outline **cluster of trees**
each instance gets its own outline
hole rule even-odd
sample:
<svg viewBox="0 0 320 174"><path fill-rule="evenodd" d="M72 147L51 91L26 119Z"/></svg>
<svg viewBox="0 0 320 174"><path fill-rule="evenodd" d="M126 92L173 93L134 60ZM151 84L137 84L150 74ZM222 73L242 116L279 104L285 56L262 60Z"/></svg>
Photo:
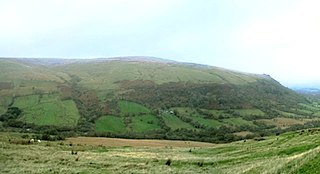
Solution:
<svg viewBox="0 0 320 174"><path fill-rule="evenodd" d="M215 109L225 109L260 108L266 110L279 105L294 106L299 102L303 103L307 102L304 98L290 90L285 88L275 81L262 79L255 82L244 85L222 84L203 84L197 83L175 82L158 85L151 83L146 83L146 85L140 85L137 83L132 83L132 85L126 85L123 90L130 91L121 95L122 98L140 103L144 103L149 107L154 109L162 107L164 108L177 107L183 106L184 107L198 108ZM141 81L141 84L145 82Z"/></svg>
<svg viewBox="0 0 320 174"><path fill-rule="evenodd" d="M25 127L25 123L21 121L18 120L18 119L22 113L22 110L20 108L16 107L8 107L7 111L4 114L0 115L0 121L2 122L2 126L5 127L19 127L17 128Z"/></svg>
<svg viewBox="0 0 320 174"><path fill-rule="evenodd" d="M22 110L17 107L9 107L6 112L7 113L2 114L0 117L0 121L5 121L3 122L16 119L21 115L22 111Z"/></svg>

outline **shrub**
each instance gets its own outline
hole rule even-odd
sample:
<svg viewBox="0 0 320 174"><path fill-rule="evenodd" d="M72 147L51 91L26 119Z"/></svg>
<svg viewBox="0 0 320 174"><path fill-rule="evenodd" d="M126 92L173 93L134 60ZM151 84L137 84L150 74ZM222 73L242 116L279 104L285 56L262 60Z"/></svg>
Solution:
<svg viewBox="0 0 320 174"><path fill-rule="evenodd" d="M165 164L168 166L170 166L172 162L170 158L168 159L167 160Z"/></svg>
<svg viewBox="0 0 320 174"><path fill-rule="evenodd" d="M30 137L29 136L28 134L24 134L20 137L25 139Z"/></svg>

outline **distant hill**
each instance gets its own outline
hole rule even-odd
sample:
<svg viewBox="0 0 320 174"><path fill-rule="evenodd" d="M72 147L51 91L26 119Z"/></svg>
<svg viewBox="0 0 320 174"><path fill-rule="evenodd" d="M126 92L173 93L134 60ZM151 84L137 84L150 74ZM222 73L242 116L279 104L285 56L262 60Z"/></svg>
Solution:
<svg viewBox="0 0 320 174"><path fill-rule="evenodd" d="M299 93L310 94L320 94L320 89L316 88L295 88L293 89Z"/></svg>
<svg viewBox="0 0 320 174"><path fill-rule="evenodd" d="M86 135L143 138L185 139L217 142L230 141L245 137L250 137L317 125L320 111L316 104L311 102L304 97L285 87L268 75L239 72L212 66L178 62L169 60L151 57L139 57L124 57L89 59L42 59L4 58L0 59L0 118L2 129L18 129L45 132L43 131L73 132Z"/></svg>
<svg viewBox="0 0 320 174"><path fill-rule="evenodd" d="M303 88L299 87L301 88L293 88L296 92L309 98L314 99L320 100L320 89L318 88Z"/></svg>

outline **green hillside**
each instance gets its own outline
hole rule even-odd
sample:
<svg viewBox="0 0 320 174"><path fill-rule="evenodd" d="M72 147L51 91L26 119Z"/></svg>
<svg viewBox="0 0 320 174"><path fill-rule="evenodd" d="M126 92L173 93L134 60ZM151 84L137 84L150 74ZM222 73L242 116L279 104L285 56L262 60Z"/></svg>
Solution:
<svg viewBox="0 0 320 174"><path fill-rule="evenodd" d="M134 138L149 138L182 139L221 142L231 141L310 127L320 126L319 117L320 109L317 101L310 101L291 90L283 86L269 76L238 72L221 68L194 64L182 63L153 58L128 57L124 58L82 60L47 59L0 59L0 125L2 130L18 129L45 132L52 132L53 128L60 131L78 134Z"/></svg>
<svg viewBox="0 0 320 174"><path fill-rule="evenodd" d="M76 107L75 103L71 100L67 100L61 101L57 95L32 95L30 96L17 97L14 102L13 106L21 108L24 112L22 117L20 119L28 123L33 123L37 125L45 125L68 126L76 126L80 116Z"/></svg>
<svg viewBox="0 0 320 174"><path fill-rule="evenodd" d="M120 82L127 81L151 81L158 85L173 82L193 82L198 83L237 84L245 84L257 81L257 79L263 79L268 78L267 76L250 74L235 72L228 70L214 67L206 68L196 66L180 64L160 63L140 62L130 61L128 62L124 61L117 60L113 61L107 62L100 63L102 62L77 63L56 67L55 69L77 76L81 79L80 84L88 88L101 89L113 89L118 87Z"/></svg>
<svg viewBox="0 0 320 174"><path fill-rule="evenodd" d="M123 121L120 117L110 116L103 116L98 119L97 119L95 124L96 126L96 131L99 132L111 132L116 133L126 132L126 127Z"/></svg>

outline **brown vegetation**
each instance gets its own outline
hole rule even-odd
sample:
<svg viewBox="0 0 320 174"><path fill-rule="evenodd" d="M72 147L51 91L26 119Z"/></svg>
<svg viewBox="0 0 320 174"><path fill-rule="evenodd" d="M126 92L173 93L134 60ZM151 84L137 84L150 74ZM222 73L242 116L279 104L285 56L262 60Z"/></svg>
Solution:
<svg viewBox="0 0 320 174"><path fill-rule="evenodd" d="M14 86L13 83L9 82L0 82L0 90L9 89L13 89Z"/></svg>
<svg viewBox="0 0 320 174"><path fill-rule="evenodd" d="M289 127L293 125L303 125L305 122L304 121L290 118L276 118L272 119L262 119L257 121L262 122L268 125L274 125L280 128L285 128Z"/></svg>
<svg viewBox="0 0 320 174"><path fill-rule="evenodd" d="M119 146L119 147L123 146L142 147L213 147L217 145L210 143L187 141L163 140L143 140L129 139L109 138L88 137L77 137L75 138L69 138L65 140L68 142L74 144L98 145L114 147L115 146Z"/></svg>

